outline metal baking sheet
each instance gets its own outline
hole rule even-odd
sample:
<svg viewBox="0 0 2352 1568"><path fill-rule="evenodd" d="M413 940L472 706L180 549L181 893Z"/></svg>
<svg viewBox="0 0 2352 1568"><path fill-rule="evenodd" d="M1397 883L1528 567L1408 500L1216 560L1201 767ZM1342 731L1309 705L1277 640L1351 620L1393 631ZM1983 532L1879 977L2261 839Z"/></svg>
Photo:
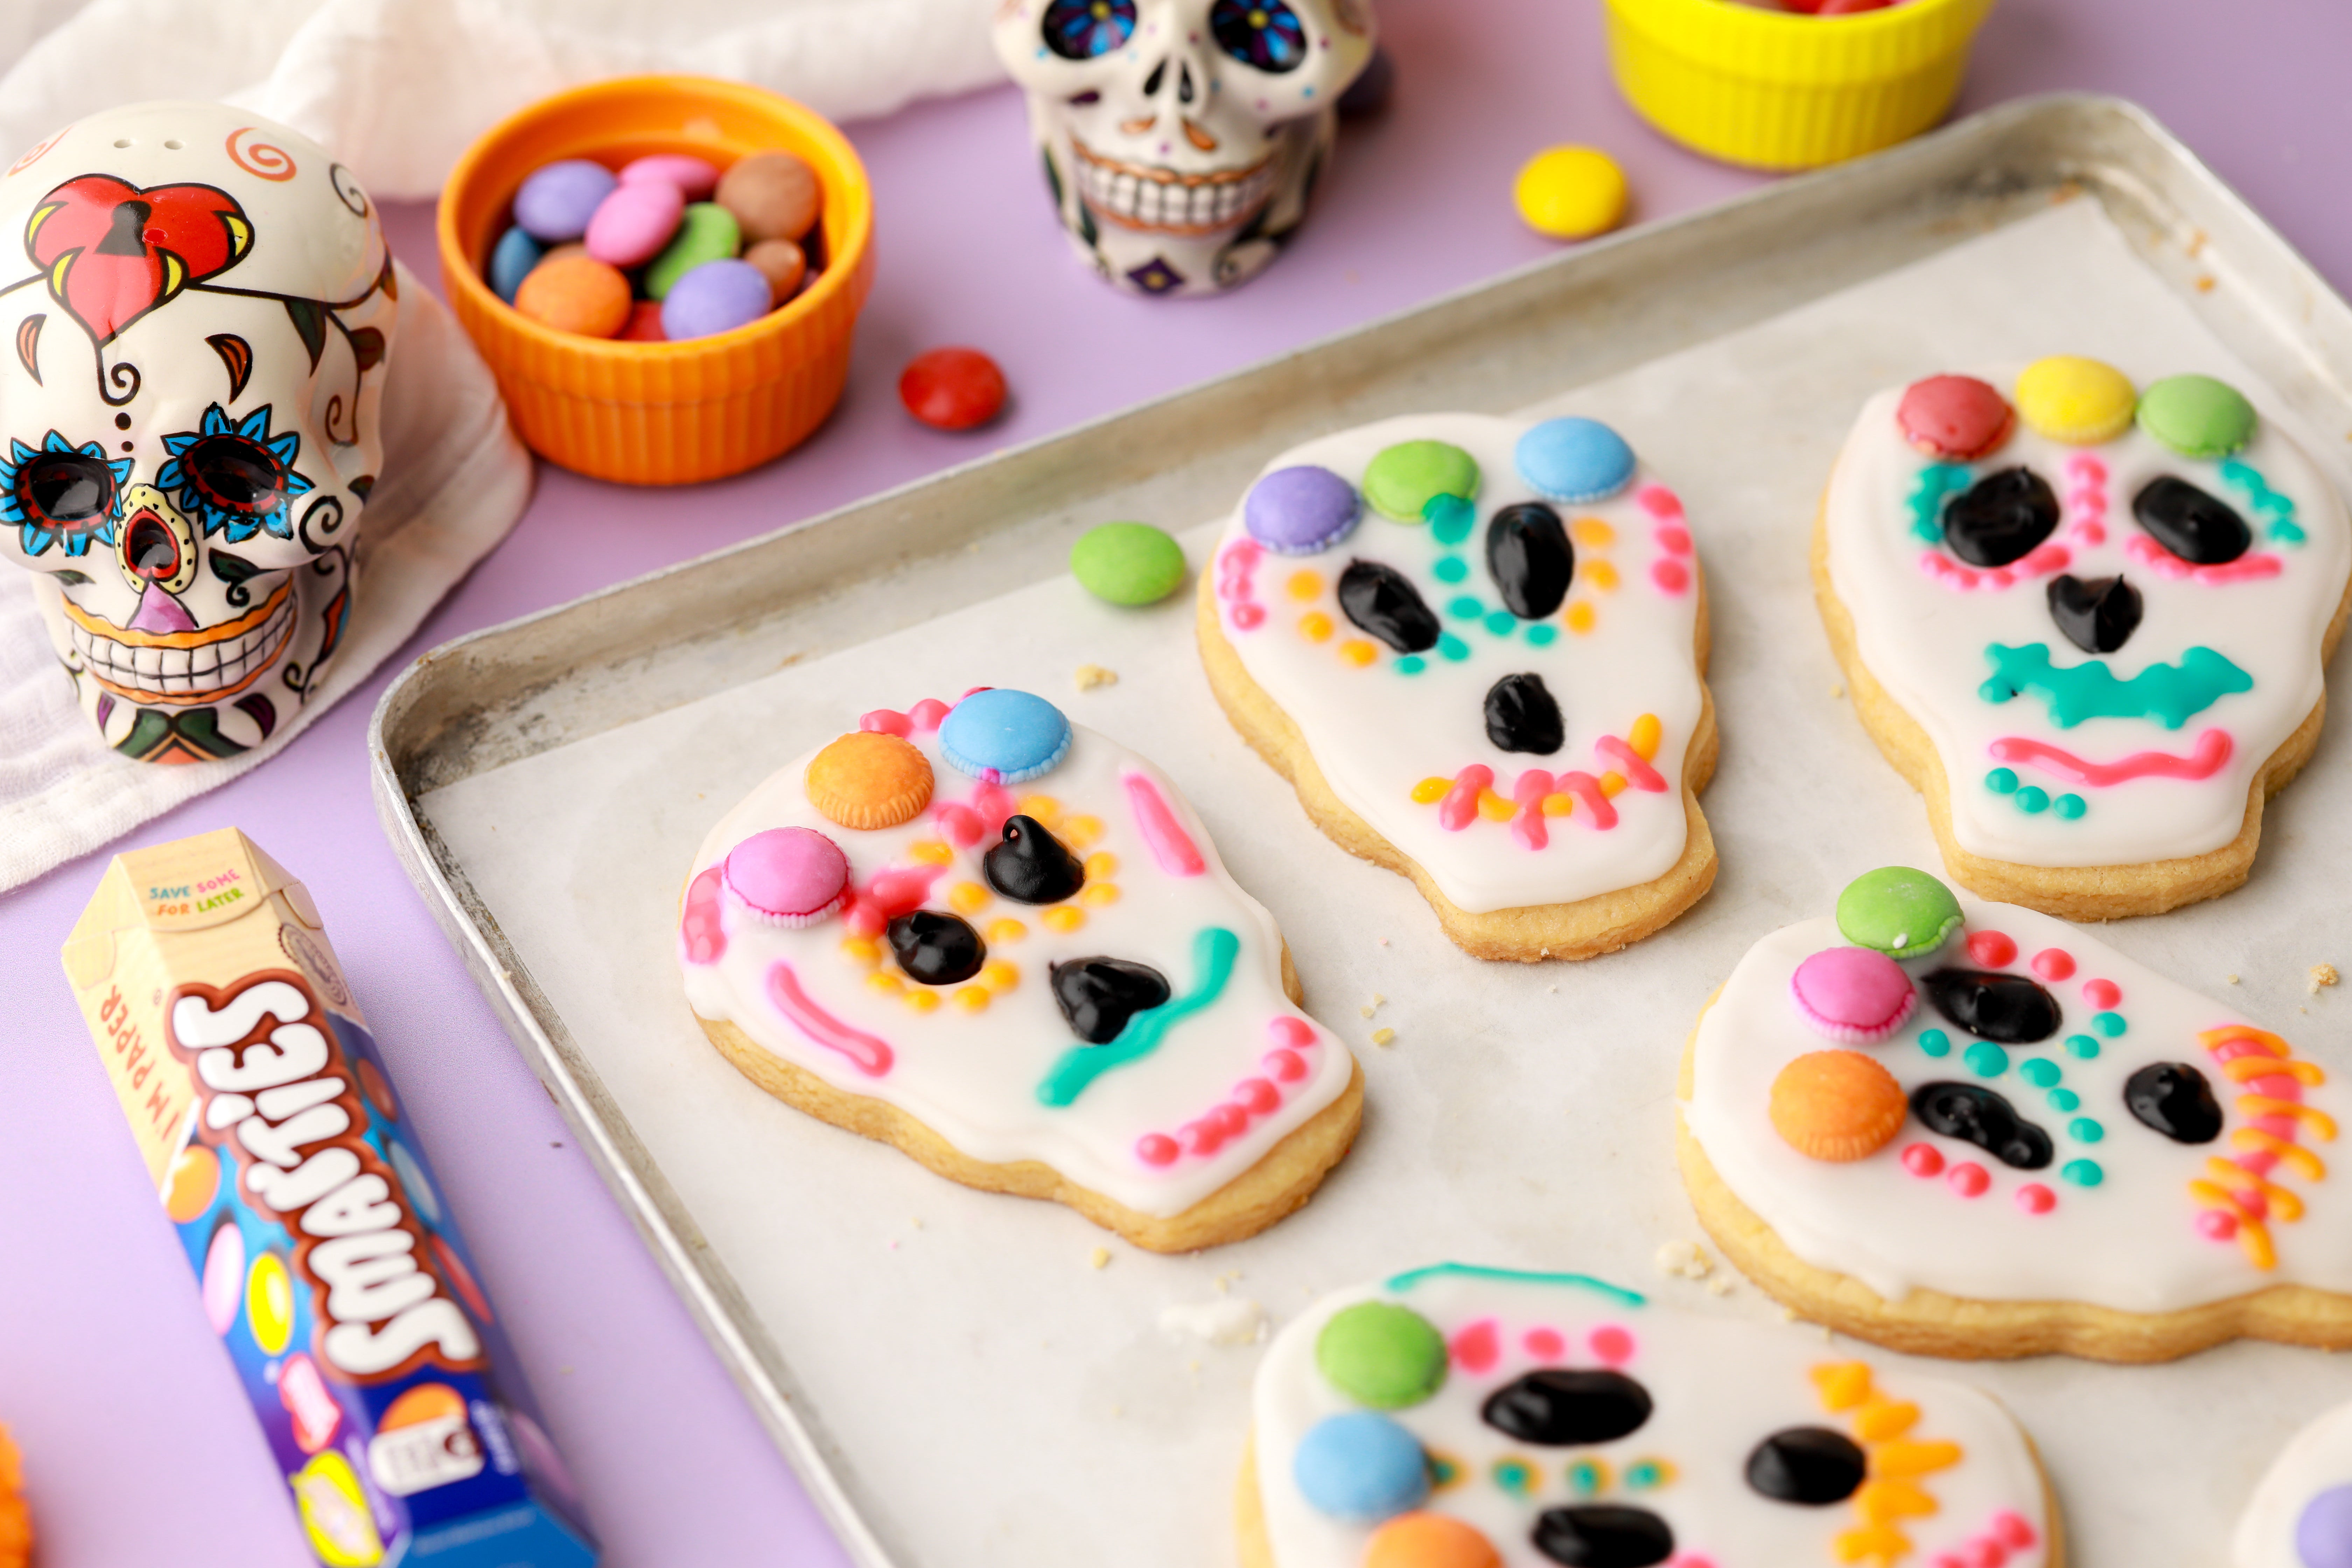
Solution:
<svg viewBox="0 0 2352 1568"><path fill-rule="evenodd" d="M373 721L373 778L386 830L468 964L858 1562L898 1568L1201 1565L1231 1560L1228 1500L1256 1352L1163 1331L1162 1309L1243 1295L1282 1321L1318 1292L1438 1257L1591 1271L1702 1310L1776 1317L1760 1292L1660 1276L1660 1244L1699 1236L1672 1167L1672 1086L1682 1040L1703 999L1757 935L1823 909L1854 870L1892 860L1935 863L1923 810L1860 731L1810 605L1804 547L1818 489L1862 395L1928 369L2070 351L2106 356L2145 376L2200 368L2256 386L2338 475L2352 435L2352 313L2276 236L2139 110L2107 99L2060 98L2006 107L1887 154L1585 249L1245 372L435 651L389 690ZM677 882L708 825L775 765L837 731L856 711L982 682L1029 685L1167 766L1294 946L1310 1008L1356 1043L1370 1079L1365 1134L1309 1208L1250 1243L1186 1258L1139 1254L1057 1207L972 1194L767 1099L706 1046L678 996L669 933ZM1215 711L1192 649L1188 599L1137 615L1097 605L1057 574L1070 540L1106 515L1188 523L1191 556L1265 460L1300 439L1393 413L1543 408L1604 415L1683 492L1712 579L1724 764L1704 800L1725 861L1716 891L1660 937L1588 965L1482 966L1445 944L1411 886L1328 846ZM2263 1464L2300 1421L2352 1393L2352 1378L2313 1352L2237 1345L2161 1369L2115 1369L2056 1360L1963 1370L2006 1399L2042 1441L2084 1568L2214 1563ZM2326 998L2304 990L2352 864L2332 825L2352 812L2341 724L2271 814L2253 883L2227 900L2105 931L2118 947L2231 1000L2352 1071ZM1076 692L1080 662L1118 670L1117 686Z"/></svg>

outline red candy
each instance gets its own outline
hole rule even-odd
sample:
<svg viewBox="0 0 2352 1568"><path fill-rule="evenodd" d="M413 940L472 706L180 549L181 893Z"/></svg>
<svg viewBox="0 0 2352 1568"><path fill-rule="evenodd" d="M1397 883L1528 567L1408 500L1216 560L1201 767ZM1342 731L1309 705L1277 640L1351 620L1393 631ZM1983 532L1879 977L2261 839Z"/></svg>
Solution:
<svg viewBox="0 0 2352 1568"><path fill-rule="evenodd" d="M1997 969L2004 967L2015 960L2018 951L2014 941L2002 933L1995 931L1972 932L1967 940L1967 949L1973 961L1988 968Z"/></svg>
<svg viewBox="0 0 2352 1568"><path fill-rule="evenodd" d="M667 342L662 322L662 306L660 300L635 300L632 306L630 315L616 337L621 341L647 342Z"/></svg>
<svg viewBox="0 0 2352 1568"><path fill-rule="evenodd" d="M1974 458L1992 451L2005 440L2013 425L2013 411L1997 390L1979 379L1958 375L1937 375L1913 384L1904 394L1896 412L1897 422L1911 445L1927 454L1946 458ZM1829 0L1820 14L1844 14L1828 9L1841 0ZM1847 10L1877 8L1845 1Z"/></svg>
<svg viewBox="0 0 2352 1568"><path fill-rule="evenodd" d="M899 380L899 395L907 409L919 421L942 430L960 431L985 425L1001 412L1008 393L1002 371L988 356L971 348L950 347L929 351L909 363Z"/></svg>

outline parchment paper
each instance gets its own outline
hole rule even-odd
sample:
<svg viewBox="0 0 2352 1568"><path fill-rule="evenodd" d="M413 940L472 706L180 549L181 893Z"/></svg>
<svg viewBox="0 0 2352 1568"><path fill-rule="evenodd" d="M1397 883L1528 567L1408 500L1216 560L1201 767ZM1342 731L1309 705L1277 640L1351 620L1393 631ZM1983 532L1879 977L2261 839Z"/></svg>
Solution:
<svg viewBox="0 0 2352 1568"><path fill-rule="evenodd" d="M1684 494L1711 585L1723 765L1704 800L1723 858L1715 891L1668 931L1622 953L1584 964L1482 965L1446 943L1410 885L1330 846L1213 706L1192 645L1190 592L1147 612L1120 612L1055 579L845 653L744 679L706 700L436 791L422 805L798 1374L887 1543L909 1568L1202 1568L1233 1561L1229 1500L1257 1352L1164 1335L1162 1308L1242 1294L1284 1321L1321 1290L1440 1258L1594 1272L1678 1306L1775 1321L1779 1309L1742 1280L1723 1295L1658 1269L1661 1244L1700 1237L1671 1158L1675 1068L1699 1005L1755 937L1827 909L1853 874L1889 861L1938 866L1921 804L1873 749L1846 702L1811 601L1805 550L1817 496L1854 409L1871 390L1953 366L2068 352L2105 357L2139 380L2199 369L2277 401L2195 321L2089 200L2073 202L1786 316L1569 393L1543 407L1607 418ZM1251 1242L1188 1258L1141 1255L1058 1207L966 1192L895 1152L802 1117L749 1085L705 1043L683 1004L671 954L677 885L707 826L776 764L851 725L861 710L956 693L975 683L1026 686L1160 762L1192 796L1239 879L1274 910L1294 948L1310 1008L1355 1044L1370 1081L1363 1137L1307 1209ZM2222 1562L2231 1523L2274 1449L2309 1415L2352 1394L2352 1369L2311 1351L2235 1345L2163 1368L2114 1369L2060 1359L1956 1369L2005 1399L2042 1445L2082 1568L2155 1568ZM2352 1070L2341 993L2306 994L2309 965L2352 963L2345 931L2352 788L2340 719L2304 776L2273 805L2252 883L2223 900L2103 931L2117 947L2279 1027L2333 1071ZM2342 479L2346 432L2297 430ZM1118 684L1080 694L1071 678L1081 662L1116 669ZM1186 535L1196 567L1212 533Z"/></svg>

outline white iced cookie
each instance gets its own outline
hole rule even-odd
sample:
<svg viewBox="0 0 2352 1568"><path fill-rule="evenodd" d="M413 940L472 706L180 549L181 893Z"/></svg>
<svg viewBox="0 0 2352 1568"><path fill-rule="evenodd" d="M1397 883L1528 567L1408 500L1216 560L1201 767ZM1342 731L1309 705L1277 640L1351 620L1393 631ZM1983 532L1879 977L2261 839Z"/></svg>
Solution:
<svg viewBox="0 0 2352 1568"><path fill-rule="evenodd" d="M1685 1063L1681 1152L1686 1184L1702 1219L1739 1268L1802 1314L1897 1349L1957 1356L2010 1356L2059 1351L2108 1361L2158 1361L2240 1335L2339 1348L2352 1339L2352 1206L2330 1175L2331 1145L2352 1105L2336 1079L2279 1036L2120 954L2084 931L2027 910L1958 899L1923 871L1887 867L1855 880L1839 899L1835 914L1782 929L1750 948L1701 1017Z"/></svg>
<svg viewBox="0 0 2352 1568"><path fill-rule="evenodd" d="M1705 594L1683 505L1609 427L1586 418L1524 423L1466 414L1394 418L1309 443L1278 457L1247 491L1201 579L1198 631L1213 689L1244 736L1292 781L1311 817L1342 847L1412 878L1455 942L1484 958L1584 957L1619 948L1665 925L1708 889L1716 851L1695 801L1716 760L1714 717L1704 681Z"/></svg>
<svg viewBox="0 0 2352 1568"><path fill-rule="evenodd" d="M2231 1568L2352 1568L2352 1404L2321 1415L2295 1435L2264 1475L2242 1515L2233 1541Z"/></svg>
<svg viewBox="0 0 2352 1568"><path fill-rule="evenodd" d="M761 1087L810 1113L896 1145L941 1173L975 1186L1062 1201L1148 1248L1186 1250L1249 1236L1302 1205L1350 1142L1360 1113L1360 1078L1345 1046L1296 1006L1286 954L1271 915L1231 879L1191 806L1158 768L1024 691L981 689L960 700L866 714L859 729L777 772L716 825L697 856L684 899L678 953L688 1001L714 1043Z"/></svg>
<svg viewBox="0 0 2352 1568"><path fill-rule="evenodd" d="M1995 1401L1968 1387L1836 1355L1809 1334L1650 1306L1641 1296L1580 1275L1523 1273L1444 1263L1327 1297L1281 1331L1255 1378L1252 1449L1239 1487L1238 1521L1244 1568L1748 1568L1903 1563L1907 1568L2057 1568L2063 1555L2038 1462L2024 1435Z"/></svg>
<svg viewBox="0 0 2352 1568"><path fill-rule="evenodd" d="M2259 843L2263 803L2306 761L2320 731L2324 663L2340 632L2352 566L2352 535L2338 492L2294 442L2231 386L2204 375L2173 375L2139 389L2112 366L2061 356L1991 380L1938 374L1866 403L1832 476L1817 531L1814 575L1823 614L1873 738L1926 796L1950 874L1978 893L2079 919L2152 912L2231 890L2243 881Z"/></svg>

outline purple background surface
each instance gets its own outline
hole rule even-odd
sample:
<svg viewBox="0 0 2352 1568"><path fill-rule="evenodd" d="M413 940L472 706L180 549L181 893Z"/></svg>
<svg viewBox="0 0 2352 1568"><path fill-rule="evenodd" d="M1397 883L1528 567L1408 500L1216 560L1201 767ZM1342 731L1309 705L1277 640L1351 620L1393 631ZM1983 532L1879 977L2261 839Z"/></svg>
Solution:
<svg viewBox="0 0 2352 1568"><path fill-rule="evenodd" d="M1303 238L1265 277L1222 301L1160 304L1121 298L1082 273L1048 213L1015 92L991 90L850 128L877 186L879 270L843 408L803 450L740 480L664 493L609 488L549 468L517 533L449 598L391 668L437 643L772 529L1496 275L1554 249L1517 224L1507 195L1518 163L1546 144L1583 141L1608 149L1629 171L1641 219L1676 214L1760 183L1673 147L1635 120L1609 84L1596 0L1378 0L1401 84L1386 118L1351 130ZM614 1568L846 1560L464 972L379 833L367 789L364 728L389 668L272 764L149 826L119 848L241 825L311 888L602 1535ZM91 856L0 900L0 1411L24 1448L44 1568L291 1568L309 1562L282 1489L131 1142L58 969L56 951L104 866ZM2003 0L1982 33L1961 111L2052 89L2116 92L2148 106L2342 288L2352 283L2352 207L2344 201L2339 149L2352 142L2352 101L2339 78L2352 53L2352 6L2323 0ZM896 372L916 351L971 342L999 358L1015 392L1007 418L976 436L949 437L915 426L896 406ZM421 275L436 276L428 208L392 212L394 247Z"/></svg>

